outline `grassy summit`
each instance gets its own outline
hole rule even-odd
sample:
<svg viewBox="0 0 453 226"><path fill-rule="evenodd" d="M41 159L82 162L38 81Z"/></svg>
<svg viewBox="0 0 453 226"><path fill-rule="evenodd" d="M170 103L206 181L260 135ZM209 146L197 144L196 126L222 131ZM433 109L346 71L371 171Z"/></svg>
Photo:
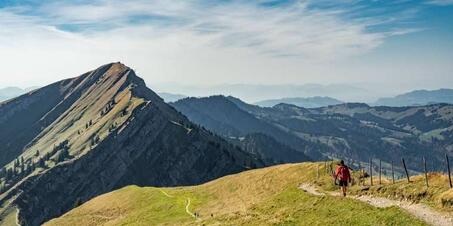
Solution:
<svg viewBox="0 0 453 226"><path fill-rule="evenodd" d="M90 201L62 216L47 223L46 225L179 225L269 225L275 224L296 225L423 225L425 224L395 207L381 209L373 207L359 201L337 197L324 196L320 197L310 195L297 188L302 183L313 183L316 176L316 163L305 163L303 164L290 164L250 171L225 177L199 186L175 188L142 188L131 186L100 196ZM190 213L195 213L200 216L196 220Z"/></svg>

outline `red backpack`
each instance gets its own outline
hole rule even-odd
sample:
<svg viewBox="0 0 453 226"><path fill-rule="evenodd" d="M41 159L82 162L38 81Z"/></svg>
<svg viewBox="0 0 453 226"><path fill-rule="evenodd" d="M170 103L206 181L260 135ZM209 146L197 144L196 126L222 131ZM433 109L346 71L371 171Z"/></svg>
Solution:
<svg viewBox="0 0 453 226"><path fill-rule="evenodd" d="M349 170L347 166L340 166L337 170L337 175L340 180L344 181L348 181L350 178L350 174Z"/></svg>

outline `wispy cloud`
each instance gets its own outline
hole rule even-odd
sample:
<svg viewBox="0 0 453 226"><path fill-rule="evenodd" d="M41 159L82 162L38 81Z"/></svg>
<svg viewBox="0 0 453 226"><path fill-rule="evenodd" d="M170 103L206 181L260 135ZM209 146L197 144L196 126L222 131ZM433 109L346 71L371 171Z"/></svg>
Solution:
<svg viewBox="0 0 453 226"><path fill-rule="evenodd" d="M429 4L442 6L453 5L453 0L431 0L427 2Z"/></svg>
<svg viewBox="0 0 453 226"><path fill-rule="evenodd" d="M53 1L28 7L24 6L0 10L1 14L15 18L12 24L44 26L85 37L98 38L107 34L122 37L126 36L151 40L164 37L175 39L189 34L194 43L202 46L207 45L217 48L245 48L265 55L278 56L295 56L307 59L322 60L361 54L377 47L388 37L414 31L403 27L387 27L387 25L400 21L402 16L393 15L391 20L387 17L360 15L357 11L364 9L359 1L349 0L333 6L331 1L245 1L240 0L215 2L202 0L178 1L155 0L151 1L139 0L126 1L114 0L99 0L95 1L79 1L71 2ZM385 28L377 31L372 29L378 25Z"/></svg>
<svg viewBox="0 0 453 226"><path fill-rule="evenodd" d="M174 0L74 0L70 1L50 0L0 1L0 86L21 84L25 86L42 85L87 71L107 62L121 61L135 69L149 84L172 81L195 84L231 83L347 83L351 81L383 81L404 83L417 81L426 86L425 75L431 76L431 81L441 84L451 83L451 45L446 35L444 44L437 39L428 39L426 35L437 35L426 31L422 33L425 43L417 41L417 32L422 28L430 29L429 23L416 23L427 18L425 8L432 11L438 9L417 0L378 1L346 0ZM404 38L395 39L391 37L408 35Z"/></svg>

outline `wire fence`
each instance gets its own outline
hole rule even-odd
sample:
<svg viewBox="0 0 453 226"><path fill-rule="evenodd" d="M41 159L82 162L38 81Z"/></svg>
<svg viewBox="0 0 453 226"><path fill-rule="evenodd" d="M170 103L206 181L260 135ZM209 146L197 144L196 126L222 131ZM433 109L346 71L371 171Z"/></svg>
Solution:
<svg viewBox="0 0 453 226"><path fill-rule="evenodd" d="M384 168L383 165L382 159L370 158L368 163L366 165L362 165L359 161L357 165L356 163L350 162L353 167L359 172L359 179L358 183L365 184L365 180L369 181L369 185L372 186L379 184L379 185L383 184L383 176L387 180L394 184L399 180L405 178L407 183L411 183L411 175L414 176L415 174L420 175L420 171L424 177L425 183L427 189L430 185L428 173L432 172L427 169L427 159L423 156L420 164L414 164L410 167L415 169L414 165L421 169L416 171L409 169L405 158L401 158L401 162L396 162L392 161L389 163L383 163L387 165ZM447 182L450 188L453 188L451 176L450 159L446 153L445 158L445 169L440 171L443 173L445 172L448 176ZM334 176L335 172L334 171L333 161L325 161L325 173ZM318 165L317 174L318 179L320 175L320 170ZM396 170L397 168L402 170Z"/></svg>

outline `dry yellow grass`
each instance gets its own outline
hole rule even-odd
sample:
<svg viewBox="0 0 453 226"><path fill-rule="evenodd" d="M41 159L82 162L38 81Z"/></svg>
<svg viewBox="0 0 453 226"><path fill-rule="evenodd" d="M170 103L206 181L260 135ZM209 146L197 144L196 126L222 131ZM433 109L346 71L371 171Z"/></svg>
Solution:
<svg viewBox="0 0 453 226"><path fill-rule="evenodd" d="M298 189L299 184L308 182L314 183L317 163L305 163L303 164L290 164L249 171L225 177L199 186L172 188L141 188L134 186L128 187L96 198L73 210L61 217L50 221L45 225L204 225L270 225L274 224L295 225L398 225L404 224L423 225L425 224L415 219L397 208L378 209L356 200L325 196L321 197L313 196ZM184 211L189 198L192 201L189 210L195 212L201 217L196 220Z"/></svg>
<svg viewBox="0 0 453 226"><path fill-rule="evenodd" d="M378 184L377 178L374 178L374 186L369 186L369 180L368 178L365 186L361 186L357 185L352 187L351 192L358 194L372 194L392 199L409 201L418 203L419 202L424 203L437 209L443 211L453 211L453 189L449 189L448 176L440 173L429 173L428 176L429 187L427 189L424 175L419 175L410 177L410 183L408 183L406 179L397 180L394 185L391 180L388 179L382 180L382 184Z"/></svg>

